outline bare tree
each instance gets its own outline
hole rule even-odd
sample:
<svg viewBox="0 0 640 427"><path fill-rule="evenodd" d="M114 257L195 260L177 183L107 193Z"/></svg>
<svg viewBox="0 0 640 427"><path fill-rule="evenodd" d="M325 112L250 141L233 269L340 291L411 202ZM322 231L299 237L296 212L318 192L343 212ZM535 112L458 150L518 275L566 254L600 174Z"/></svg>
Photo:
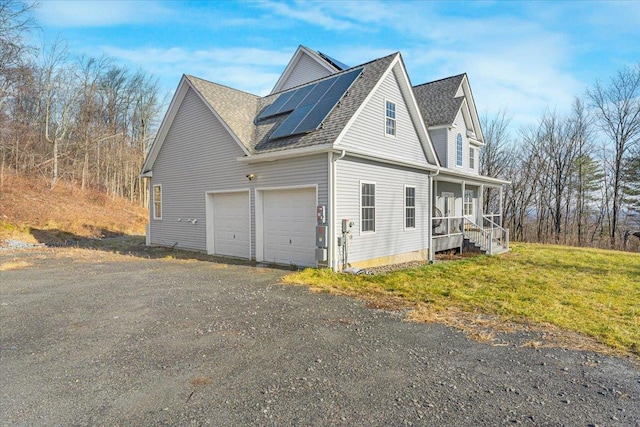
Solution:
<svg viewBox="0 0 640 427"><path fill-rule="evenodd" d="M71 131L79 92L76 86L77 78L74 68L67 64L68 54L67 48L64 42L57 40L52 46L45 50L41 79L42 86L41 90L44 128L44 136L46 140L52 147L52 159L53 165L51 186L55 186L59 178L59 162L60 146Z"/></svg>
<svg viewBox="0 0 640 427"><path fill-rule="evenodd" d="M1 109L12 86L16 84L21 79L21 75L25 66L25 55L31 50L31 46L25 42L24 37L34 26L34 22L31 12L37 3L31 3L13 0L0 0L0 109Z"/></svg>
<svg viewBox="0 0 640 427"><path fill-rule="evenodd" d="M479 162L480 170L481 175L503 178L513 159L513 151L510 145L510 136L508 131L511 119L506 110L500 110L495 116L489 117L486 113L481 119L481 124L483 131L485 145L481 149ZM494 192L492 188L488 188L484 190L483 198L484 212L492 212L492 205L496 204Z"/></svg>
<svg viewBox="0 0 640 427"><path fill-rule="evenodd" d="M595 111L598 126L608 138L612 149L611 169L612 173L611 188L611 221L609 233L611 247L616 248L618 224L624 192L622 187L625 159L630 150L640 142L640 63L633 67L624 67L611 79L608 86L604 86L599 82L586 92Z"/></svg>

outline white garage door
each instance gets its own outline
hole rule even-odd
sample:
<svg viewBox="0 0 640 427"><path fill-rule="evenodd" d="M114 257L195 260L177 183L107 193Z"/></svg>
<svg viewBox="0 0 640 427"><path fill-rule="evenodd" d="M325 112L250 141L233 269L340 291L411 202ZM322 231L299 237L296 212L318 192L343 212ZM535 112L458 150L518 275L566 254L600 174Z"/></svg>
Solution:
<svg viewBox="0 0 640 427"><path fill-rule="evenodd" d="M263 196L263 233L264 255L265 261L286 264L293 264L303 266L315 266L315 237L316 215L316 191L314 187L309 189L300 189L264 191Z"/></svg>
<svg viewBox="0 0 640 427"><path fill-rule="evenodd" d="M213 211L214 253L218 255L222 255L246 258L250 258L250 204L248 191L239 193L225 193L213 195Z"/></svg>

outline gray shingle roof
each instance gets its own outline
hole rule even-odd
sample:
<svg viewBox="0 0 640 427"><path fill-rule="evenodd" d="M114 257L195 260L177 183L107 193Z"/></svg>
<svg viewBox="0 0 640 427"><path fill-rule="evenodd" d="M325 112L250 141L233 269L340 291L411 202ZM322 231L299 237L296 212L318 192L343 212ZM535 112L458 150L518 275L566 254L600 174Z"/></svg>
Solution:
<svg viewBox="0 0 640 427"><path fill-rule="evenodd" d="M458 75L435 81L416 86L413 89L420 111L427 126L445 125L452 124L462 104L464 97L454 97L461 83L466 74Z"/></svg>
<svg viewBox="0 0 640 427"><path fill-rule="evenodd" d="M285 91L262 97L257 96L191 76L186 76L192 85L221 117L229 127L237 136L250 153L260 153L327 144L332 144L389 66L398 53L390 55L358 66L350 69L364 67L363 71L337 105L328 115L320 129L306 134L277 139L269 141L269 136L287 116L286 114L254 122L257 114L273 102L279 95ZM320 79L288 90L289 91L324 79ZM325 78L332 78L341 73L337 73Z"/></svg>
<svg viewBox="0 0 640 427"><path fill-rule="evenodd" d="M234 89L198 78L193 76L187 75L186 77L192 85L219 115L222 119L238 138L243 145L251 152L254 138L254 128L253 121L256 115L257 108L260 97L249 93Z"/></svg>

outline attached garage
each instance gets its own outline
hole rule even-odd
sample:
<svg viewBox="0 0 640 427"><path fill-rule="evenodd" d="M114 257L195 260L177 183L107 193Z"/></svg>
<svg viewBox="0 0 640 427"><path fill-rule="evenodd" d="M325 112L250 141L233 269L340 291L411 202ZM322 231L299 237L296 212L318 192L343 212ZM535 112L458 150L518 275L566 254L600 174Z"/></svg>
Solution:
<svg viewBox="0 0 640 427"><path fill-rule="evenodd" d="M303 188L259 191L258 201L261 202L261 226L258 230L257 243L258 259L262 261L303 266L315 266L315 239L317 192L315 187L311 188Z"/></svg>
<svg viewBox="0 0 640 427"><path fill-rule="evenodd" d="M207 193L207 252L211 254L244 258L250 258L250 233L251 229L250 216L250 198L248 190L243 192L221 193Z"/></svg>

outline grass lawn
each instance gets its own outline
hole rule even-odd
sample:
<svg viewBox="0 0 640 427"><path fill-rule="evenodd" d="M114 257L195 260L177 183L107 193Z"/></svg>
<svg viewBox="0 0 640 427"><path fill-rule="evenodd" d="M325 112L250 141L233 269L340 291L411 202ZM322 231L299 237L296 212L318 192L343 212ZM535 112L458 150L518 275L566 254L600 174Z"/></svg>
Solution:
<svg viewBox="0 0 640 427"><path fill-rule="evenodd" d="M532 244L513 244L511 252L498 256L481 256L434 264L415 269L409 269L378 276L357 276L333 273L329 270L308 269L285 277L287 283L304 284L328 291L364 297L370 300L392 298L406 303L411 307L432 313L451 312L480 313L499 316L503 320L534 324L551 324L560 328L589 336L617 350L628 351L640 356L640 254L603 250Z"/></svg>

